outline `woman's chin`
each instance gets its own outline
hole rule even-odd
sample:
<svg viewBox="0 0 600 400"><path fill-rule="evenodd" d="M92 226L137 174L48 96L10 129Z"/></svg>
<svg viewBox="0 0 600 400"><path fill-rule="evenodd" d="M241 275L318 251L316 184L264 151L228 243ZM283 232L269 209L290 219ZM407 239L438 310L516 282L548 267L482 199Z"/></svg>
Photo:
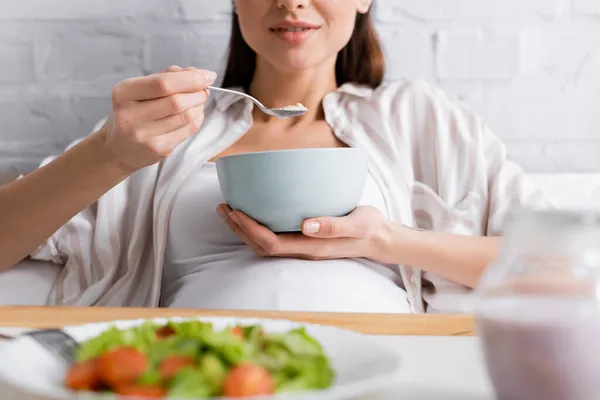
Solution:
<svg viewBox="0 0 600 400"><path fill-rule="evenodd" d="M327 59L316 59L312 54L291 54L281 55L278 57L272 57L269 63L277 70L295 74L313 71L321 68L325 66L329 67Z"/></svg>

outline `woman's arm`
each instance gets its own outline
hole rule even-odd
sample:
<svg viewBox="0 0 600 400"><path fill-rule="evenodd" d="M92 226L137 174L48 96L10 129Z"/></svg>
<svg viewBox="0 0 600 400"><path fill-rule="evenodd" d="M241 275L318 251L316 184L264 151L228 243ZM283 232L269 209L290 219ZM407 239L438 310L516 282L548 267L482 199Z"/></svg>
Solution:
<svg viewBox="0 0 600 400"><path fill-rule="evenodd" d="M103 134L96 133L72 148L54 161L19 180L11 183L0 188L0 221L2 221L0 232L0 270L9 268L24 258L72 217L93 203L107 191L126 178L129 174L107 150L103 143Z"/></svg>
<svg viewBox="0 0 600 400"><path fill-rule="evenodd" d="M399 92L392 124L397 127L398 136L411 135L419 156L413 158L414 186L412 196L412 208L415 226L427 226L427 231L414 230L398 226L388 226L382 230L380 252L386 261L413 266L429 273L423 275L424 279L439 277L449 281L442 285L456 283L473 288L477 285L484 270L498 256L508 214L516 208L544 208L550 206L540 192L527 187L524 171L508 158L506 147L474 111L461 101L426 83L419 83ZM410 120L415 129L409 132L401 128ZM421 190L418 186L425 186L427 190Z"/></svg>
<svg viewBox="0 0 600 400"><path fill-rule="evenodd" d="M198 131L204 117L204 107L208 94L207 88L216 78L216 73L190 68L170 67L167 71L145 77L129 79L118 84L113 91L112 112L105 126L52 162L20 180L0 187L0 270L7 269L26 257L70 219L100 198L105 193L137 170L155 163L168 156L182 142Z"/></svg>
<svg viewBox="0 0 600 400"><path fill-rule="evenodd" d="M403 264L417 266L422 269L452 281L473 288L477 285L484 270L499 255L501 237L487 237L469 236L443 232L419 230L399 226L389 223L375 236L372 257L383 263Z"/></svg>
<svg viewBox="0 0 600 400"><path fill-rule="evenodd" d="M356 257L367 258L381 263L413 265L455 282L472 287L476 285L484 269L497 256L501 239L497 237L474 237L442 232L424 231L397 225L387 220L377 208L366 206L358 207L348 216L337 218L325 217L308 220L304 223L302 235L288 234L277 235L239 211L234 211L225 204L219 206L218 212L226 221L231 229L260 256L301 258L316 260Z"/></svg>
<svg viewBox="0 0 600 400"><path fill-rule="evenodd" d="M14 181L17 180L18 174L15 173L5 172L4 173L0 172L0 187L1 187Z"/></svg>

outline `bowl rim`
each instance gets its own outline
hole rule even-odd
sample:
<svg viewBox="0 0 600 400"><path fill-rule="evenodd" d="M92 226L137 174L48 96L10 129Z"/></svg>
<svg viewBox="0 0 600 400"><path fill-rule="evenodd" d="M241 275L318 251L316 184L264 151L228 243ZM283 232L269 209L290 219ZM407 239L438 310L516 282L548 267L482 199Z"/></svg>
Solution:
<svg viewBox="0 0 600 400"><path fill-rule="evenodd" d="M339 152L344 151L363 152L363 150L359 148L355 147L322 147L320 148L302 148L292 149L270 150L247 152L227 155L220 157L215 160L215 163L221 160L236 157L249 156L265 154L276 153L298 153L310 151L325 152Z"/></svg>

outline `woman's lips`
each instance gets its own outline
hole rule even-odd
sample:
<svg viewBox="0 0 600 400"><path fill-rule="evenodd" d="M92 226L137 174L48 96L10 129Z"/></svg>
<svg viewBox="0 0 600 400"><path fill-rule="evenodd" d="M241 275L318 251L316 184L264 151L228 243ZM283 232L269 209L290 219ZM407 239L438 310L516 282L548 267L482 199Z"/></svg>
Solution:
<svg viewBox="0 0 600 400"><path fill-rule="evenodd" d="M270 29L276 36L285 42L289 44L293 44L297 45L302 44L307 41L318 28L296 27L291 27L287 28L274 28Z"/></svg>

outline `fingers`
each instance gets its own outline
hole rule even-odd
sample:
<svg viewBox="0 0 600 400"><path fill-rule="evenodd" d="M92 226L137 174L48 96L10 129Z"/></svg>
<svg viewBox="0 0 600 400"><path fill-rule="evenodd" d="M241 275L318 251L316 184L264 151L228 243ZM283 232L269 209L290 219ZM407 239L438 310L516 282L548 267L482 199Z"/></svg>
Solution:
<svg viewBox="0 0 600 400"><path fill-rule="evenodd" d="M322 217L305 220L302 226L302 232L308 236L318 238L350 238L361 239L367 237L372 227L378 224L382 219L381 213L377 210L371 207L358 207L351 213L344 217Z"/></svg>
<svg viewBox="0 0 600 400"><path fill-rule="evenodd" d="M218 206L217 208L217 212L226 222L228 226L243 242L254 250L254 252L261 255L265 254L264 250L253 241L229 216L232 212L231 208L225 204Z"/></svg>
<svg viewBox="0 0 600 400"><path fill-rule="evenodd" d="M159 134L153 139L158 153L168 156L177 146L195 134L199 130L204 118L204 106L200 106L190 110L186 113L187 117L177 116L173 116L166 119L163 123L164 126L170 125L177 127L169 130L156 126L156 122L150 129L155 130L150 134L154 135ZM160 134L165 131L169 133Z"/></svg>
<svg viewBox="0 0 600 400"><path fill-rule="evenodd" d="M130 106L131 112L135 114L138 119L145 121L150 121L157 120L181 113L192 108L205 104L209 96L208 89L193 93L180 93L158 99L135 102Z"/></svg>
<svg viewBox="0 0 600 400"><path fill-rule="evenodd" d="M369 209L355 211L346 217L338 218L317 218L306 221L303 227L304 231L313 223L318 222L319 231L309 234L276 234L258 223L240 211L233 211L226 205L221 205L218 211L227 222L228 226L247 244L255 250L256 254L277 257L288 256L313 260L319 260L336 258L361 257L364 250L362 245L364 236L364 221L368 221L371 214L376 214L377 210L373 211Z"/></svg>
<svg viewBox="0 0 600 400"><path fill-rule="evenodd" d="M252 219L242 212L236 210L229 213L229 217L245 235L249 238L267 254L272 255L277 255L279 252L279 243L278 236L270 230Z"/></svg>
<svg viewBox="0 0 600 400"><path fill-rule="evenodd" d="M183 68L179 66L175 65L169 67L163 72L177 72L183 70Z"/></svg>
<svg viewBox="0 0 600 400"><path fill-rule="evenodd" d="M354 221L350 220L346 217L337 218L331 217L322 217L304 221L302 228L302 232L306 235L311 237L320 238L363 238L363 229Z"/></svg>
<svg viewBox="0 0 600 400"><path fill-rule="evenodd" d="M196 123L204 118L204 104L202 104L179 113L156 121L147 122L143 125L139 129L142 134L147 137L159 136L189 125L195 125L195 130L200 129L200 125Z"/></svg>
<svg viewBox="0 0 600 400"><path fill-rule="evenodd" d="M117 84L113 90L113 103L120 104L132 101L139 101L157 99L180 93L192 93L202 91L212 84L216 79L216 73L207 70L189 69L184 70L177 70L165 72L148 76L128 79Z"/></svg>
<svg viewBox="0 0 600 400"><path fill-rule="evenodd" d="M179 93L192 93L204 90L216 80L217 76L215 72L206 70L192 69L185 69L180 71L172 72L149 76L144 83L143 90L147 91L148 95L140 100L159 98Z"/></svg>
<svg viewBox="0 0 600 400"><path fill-rule="evenodd" d="M258 223L240 211L232 211L228 206L224 205L227 215L226 219L229 227L247 244L254 249L257 254L276 257L283 256L295 255L302 258L315 259L323 257L330 253L330 245L320 240L296 234L282 234L278 235Z"/></svg>
<svg viewBox="0 0 600 400"><path fill-rule="evenodd" d="M136 169L153 164L170 155L179 144L198 132L204 119L204 106L210 93L207 88L216 78L216 74L209 71L192 68L184 69L178 66L171 66L161 73L125 80L116 85L113 91L112 112L108 122L105 135L107 145L122 162Z"/></svg>
<svg viewBox="0 0 600 400"><path fill-rule="evenodd" d="M262 256L299 258L311 260L320 260L336 258L357 257L361 256L360 240L349 238L335 238L323 239L311 237L301 234L275 234L265 227L259 224L240 211L232 211L227 205L223 204L217 210L233 232L237 234L240 238L258 254Z"/></svg>

